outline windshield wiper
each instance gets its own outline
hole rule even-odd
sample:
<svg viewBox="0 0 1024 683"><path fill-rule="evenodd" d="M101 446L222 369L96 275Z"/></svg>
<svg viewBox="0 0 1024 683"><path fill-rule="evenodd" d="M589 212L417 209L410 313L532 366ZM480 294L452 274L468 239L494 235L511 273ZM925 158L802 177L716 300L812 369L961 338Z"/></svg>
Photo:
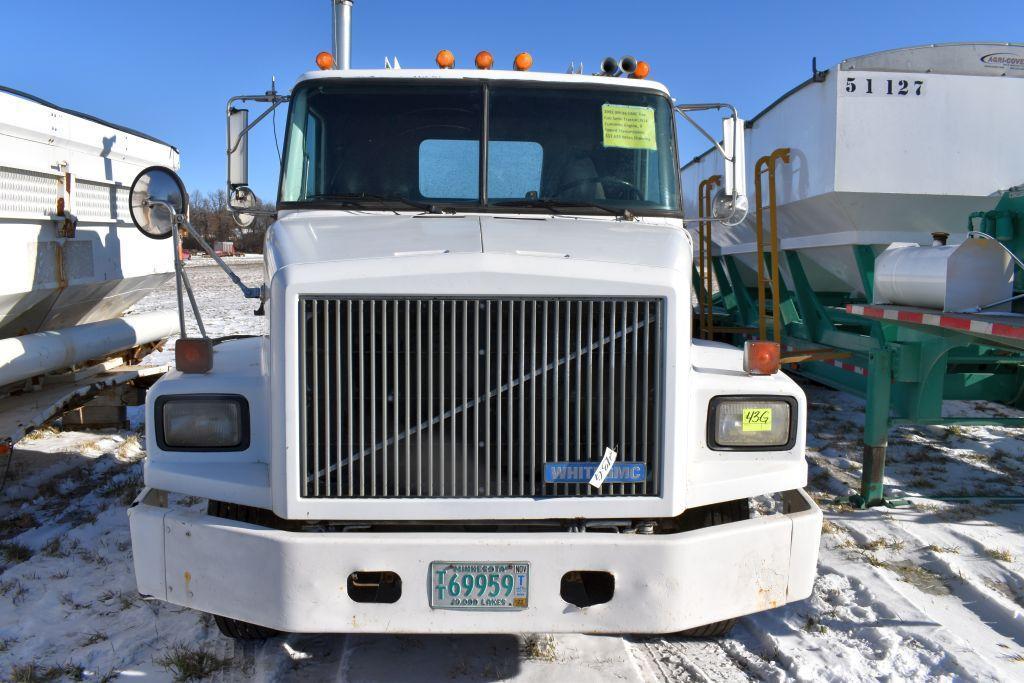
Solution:
<svg viewBox="0 0 1024 683"><path fill-rule="evenodd" d="M432 204L423 203L396 196L386 196L364 193L325 193L307 196L308 201L319 201L336 202L355 208L365 209L365 202L393 202L402 204L408 207L428 213L435 214L448 212L455 214L454 210L443 210Z"/></svg>
<svg viewBox="0 0 1024 683"><path fill-rule="evenodd" d="M505 207L519 207L546 208L558 213L557 209L572 208L594 208L615 216L625 216L629 214L628 209L619 209L592 202L572 200L564 200L545 198L529 199L506 200L490 203L494 206Z"/></svg>

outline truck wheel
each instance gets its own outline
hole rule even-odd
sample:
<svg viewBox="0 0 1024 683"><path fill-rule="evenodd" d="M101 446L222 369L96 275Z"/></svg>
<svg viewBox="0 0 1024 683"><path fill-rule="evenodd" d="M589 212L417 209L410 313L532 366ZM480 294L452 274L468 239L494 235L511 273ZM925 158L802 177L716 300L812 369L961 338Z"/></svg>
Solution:
<svg viewBox="0 0 1024 683"><path fill-rule="evenodd" d="M213 615L216 625L223 635L236 640L251 641L265 640L281 634L277 630L238 620L218 615ZM258 524L260 519L265 516L265 512L251 507L211 500L208 503L207 514L234 521L239 521Z"/></svg>
<svg viewBox="0 0 1024 683"><path fill-rule="evenodd" d="M749 499L741 499L692 509L685 512L683 516L683 528L689 530L714 526L749 519L750 515ZM718 638L727 635L737 621L733 618L685 630L677 633L678 636L690 638Z"/></svg>
<svg viewBox="0 0 1024 683"><path fill-rule="evenodd" d="M223 635L236 640L247 641L262 641L280 635L279 631L242 621L218 615L214 615L215 622L219 630Z"/></svg>

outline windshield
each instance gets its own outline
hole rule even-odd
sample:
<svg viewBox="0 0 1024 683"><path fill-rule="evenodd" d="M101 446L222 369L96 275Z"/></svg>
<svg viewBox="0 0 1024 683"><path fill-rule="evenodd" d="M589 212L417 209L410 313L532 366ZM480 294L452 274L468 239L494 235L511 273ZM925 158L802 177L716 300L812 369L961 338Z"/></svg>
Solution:
<svg viewBox="0 0 1024 683"><path fill-rule="evenodd" d="M671 104L663 94L626 88L467 81L456 83L414 81L324 83L302 86L292 97L280 199L284 207L329 205L405 209L420 205L439 210L527 211L679 215L679 198Z"/></svg>

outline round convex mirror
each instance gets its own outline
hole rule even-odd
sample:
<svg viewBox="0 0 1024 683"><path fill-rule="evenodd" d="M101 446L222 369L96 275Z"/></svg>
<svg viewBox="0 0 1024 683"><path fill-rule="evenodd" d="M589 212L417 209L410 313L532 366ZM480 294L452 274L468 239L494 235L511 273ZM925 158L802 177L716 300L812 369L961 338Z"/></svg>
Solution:
<svg viewBox="0 0 1024 683"><path fill-rule="evenodd" d="M231 193L231 198L229 205L232 210L232 216L237 225L242 228L247 228L251 226L255 220L256 216L246 212L246 209L255 209L257 202L256 197L250 188L242 186L233 189Z"/></svg>
<svg viewBox="0 0 1024 683"><path fill-rule="evenodd" d="M155 239L164 239L172 235L176 215L185 213L187 205L187 196L181 179L171 169L155 166L143 170L136 178L131 187L129 208L132 219L136 227L146 236Z"/></svg>
<svg viewBox="0 0 1024 683"><path fill-rule="evenodd" d="M738 225L746 218L748 210L748 203L745 195L739 195L734 197L726 193L724 189L720 189L713 198L712 203L712 216L721 221L724 225L732 227Z"/></svg>

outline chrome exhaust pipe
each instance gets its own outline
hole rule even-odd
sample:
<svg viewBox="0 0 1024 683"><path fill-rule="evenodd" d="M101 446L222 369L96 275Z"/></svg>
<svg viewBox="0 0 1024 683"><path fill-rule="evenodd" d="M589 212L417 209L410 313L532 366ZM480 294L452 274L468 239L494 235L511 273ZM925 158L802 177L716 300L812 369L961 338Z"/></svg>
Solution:
<svg viewBox="0 0 1024 683"><path fill-rule="evenodd" d="M618 63L618 69L623 73L627 75L633 74L637 67L637 60L633 57L628 55L623 57Z"/></svg>
<svg viewBox="0 0 1024 683"><path fill-rule="evenodd" d="M595 75L601 76L614 77L619 75L620 71L618 61L613 57L606 57L601 64L601 71Z"/></svg>
<svg viewBox="0 0 1024 683"><path fill-rule="evenodd" d="M350 70L351 46L351 29L353 0L332 0L333 12L333 54L336 69Z"/></svg>

